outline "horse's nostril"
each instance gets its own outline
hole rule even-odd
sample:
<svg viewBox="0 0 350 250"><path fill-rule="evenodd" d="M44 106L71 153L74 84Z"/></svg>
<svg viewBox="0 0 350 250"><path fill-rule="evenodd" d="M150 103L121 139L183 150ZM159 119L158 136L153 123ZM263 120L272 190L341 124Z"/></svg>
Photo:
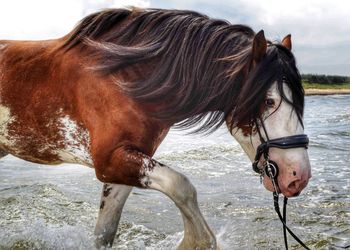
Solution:
<svg viewBox="0 0 350 250"><path fill-rule="evenodd" d="M300 187L300 181L298 180L296 180L292 182L287 186L288 196L289 197L294 197L298 196L301 192Z"/></svg>
<svg viewBox="0 0 350 250"><path fill-rule="evenodd" d="M300 193L299 186L300 188L300 181L298 180L294 180L296 181L291 182L288 186L287 188L289 192L293 194L294 195L292 196L297 195Z"/></svg>
<svg viewBox="0 0 350 250"><path fill-rule="evenodd" d="M288 190L295 190L296 188L296 181L291 182L288 186Z"/></svg>

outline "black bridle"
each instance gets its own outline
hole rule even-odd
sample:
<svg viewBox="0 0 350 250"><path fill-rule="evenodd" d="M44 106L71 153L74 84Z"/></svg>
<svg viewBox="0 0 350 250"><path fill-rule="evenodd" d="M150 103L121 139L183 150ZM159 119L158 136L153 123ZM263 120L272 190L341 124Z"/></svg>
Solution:
<svg viewBox="0 0 350 250"><path fill-rule="evenodd" d="M264 125L264 123L260 118L260 123L266 137L266 141L263 137L261 133L259 124L257 119L254 121L261 143L257 148L256 155L254 161L252 165L254 171L260 174L261 179L265 174L270 178L273 185L273 195L274 207L277 214L283 225L283 229L285 248L288 250L287 233L286 235L287 230L291 236L302 246L306 249L309 249L288 227L286 224L286 209L288 198L284 196L283 211L283 217L281 214L279 204L279 190L277 178L279 173L279 169L277 163L269 159L269 149L272 147L283 149L297 148L302 147L307 148L309 141L308 136L304 134L290 136L278 138L270 140L268 136L267 131ZM262 155L264 158L264 164L262 168L259 168L258 164L259 164Z"/></svg>

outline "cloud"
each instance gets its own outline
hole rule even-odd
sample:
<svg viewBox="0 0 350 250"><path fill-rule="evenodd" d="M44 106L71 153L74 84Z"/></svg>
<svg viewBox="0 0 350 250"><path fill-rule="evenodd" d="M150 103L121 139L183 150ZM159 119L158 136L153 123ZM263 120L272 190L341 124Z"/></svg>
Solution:
<svg viewBox="0 0 350 250"><path fill-rule="evenodd" d="M172 1L152 0L151 7L178 8L191 9L206 13L215 18L223 18L227 19L233 23L242 22L258 30L265 29L267 34L280 37L292 32L293 35L299 37L298 44L315 44L315 38L320 38L317 45L320 46L332 43L349 41L350 21L349 15L350 13L350 1L334 0L295 0L291 1L281 0L252 0L220 1L220 3L210 0L195 0L191 1L181 0Z"/></svg>
<svg viewBox="0 0 350 250"><path fill-rule="evenodd" d="M252 0L246 1L246 5L252 8L258 8L257 17L258 22L275 32L292 32L298 39L298 43L302 45L311 44L320 47L326 45L346 42L350 42L349 35L346 33L350 31L350 18L348 17L350 12L350 2L336 0L332 1L326 0L310 0L306 1L302 0L287 1L269 0L261 1Z"/></svg>
<svg viewBox="0 0 350 250"><path fill-rule="evenodd" d="M112 0L114 1L108 0L85 0L84 3L84 12L85 14L97 11L98 10L106 8L120 8L134 6L142 8L145 8L150 7L150 1L148 0Z"/></svg>
<svg viewBox="0 0 350 250"><path fill-rule="evenodd" d="M66 0L58 0L54 1L44 0L4 0L0 2L0 39L17 39L32 40L55 38L65 35L73 28L78 21L88 14L106 8L113 8L131 6L136 6L144 8L149 6L150 2L146 0Z"/></svg>
<svg viewBox="0 0 350 250"><path fill-rule="evenodd" d="M0 8L0 39L41 39L52 38L63 35L70 31L76 22L81 18L82 14L83 5L82 1L72 0L49 1L45 0L33 0L29 1L17 0L12 0L10 1L1 1Z"/></svg>
<svg viewBox="0 0 350 250"><path fill-rule="evenodd" d="M150 7L150 1L148 0L128 0L124 1L118 0L114 0L113 4L111 5L114 7L123 7L134 6L144 8Z"/></svg>
<svg viewBox="0 0 350 250"><path fill-rule="evenodd" d="M248 1L244 1L248 9L253 9L257 11L254 19L254 26L260 26L266 30L268 35L273 38L275 37L280 38L291 32L293 42L294 52L298 60L300 70L304 72L350 75L350 20L349 16L350 10L350 1L335 0L331 1L327 0L299 0L289 1L267 0L263 1L253 0Z"/></svg>
<svg viewBox="0 0 350 250"><path fill-rule="evenodd" d="M226 19L234 23L242 23L252 27L256 31L263 29L270 40L280 40L286 35L292 33L293 50L298 60L301 71L305 72L350 75L350 69L349 65L350 59L350 1L344 0L295 0L291 1L281 0L241 0L231 1L229 0L217 2L210 0L196 0L192 1L182 0L171 1L151 0L151 7L192 9L207 14L212 17Z"/></svg>

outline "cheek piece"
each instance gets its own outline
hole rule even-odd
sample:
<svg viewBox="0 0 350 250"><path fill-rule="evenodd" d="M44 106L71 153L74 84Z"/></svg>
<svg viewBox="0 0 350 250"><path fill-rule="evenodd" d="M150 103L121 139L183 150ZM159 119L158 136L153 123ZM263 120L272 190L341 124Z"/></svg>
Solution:
<svg viewBox="0 0 350 250"><path fill-rule="evenodd" d="M261 182L264 175L269 177L273 185L273 195L274 207L277 214L283 225L283 229L285 248L288 250L288 246L286 230L303 248L309 249L288 227L286 224L286 209L288 198L284 196L283 213L283 217L281 214L278 199L279 201L279 194L280 188L278 187L278 183L277 178L279 173L279 169L277 163L269 159L269 148L273 147L283 149L299 148L300 147L308 148L309 140L307 135L303 134L284 137L278 138L271 140L269 138L263 121L259 118L259 123L257 119L254 121L261 143L257 149L254 161L252 165L253 169L256 173L260 174ZM260 123L266 137L266 141L263 137L261 133L259 124ZM259 167L259 163L262 156L264 157L263 165Z"/></svg>

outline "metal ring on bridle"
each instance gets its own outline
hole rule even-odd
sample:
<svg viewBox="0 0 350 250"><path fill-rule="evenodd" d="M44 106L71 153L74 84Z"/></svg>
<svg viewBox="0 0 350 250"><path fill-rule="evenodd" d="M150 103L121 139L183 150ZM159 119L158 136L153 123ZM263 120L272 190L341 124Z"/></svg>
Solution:
<svg viewBox="0 0 350 250"><path fill-rule="evenodd" d="M271 178L274 179L276 179L279 173L278 164L273 161L270 160L266 162L265 168L264 170L266 175Z"/></svg>

